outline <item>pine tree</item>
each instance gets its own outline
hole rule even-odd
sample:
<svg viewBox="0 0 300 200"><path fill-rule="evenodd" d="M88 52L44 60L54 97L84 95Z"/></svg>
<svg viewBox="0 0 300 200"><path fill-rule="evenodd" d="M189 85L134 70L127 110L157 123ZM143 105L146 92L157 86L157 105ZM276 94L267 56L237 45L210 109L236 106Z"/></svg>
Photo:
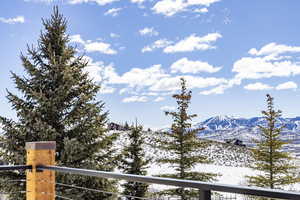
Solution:
<svg viewBox="0 0 300 200"><path fill-rule="evenodd" d="M124 130L127 131L131 128L129 126L126 120L124 127Z"/></svg>
<svg viewBox="0 0 300 200"><path fill-rule="evenodd" d="M122 165L119 167L127 174L144 175L148 174L146 170L150 160L149 158L145 158L145 152L143 148L145 144L145 137L142 132L143 128L140 126L136 125L131 127L129 133L128 131L129 144L123 148L123 157L121 160ZM144 183L132 182L130 181L124 184L123 183L124 190L123 194L138 197L145 197L148 187L148 185ZM128 197L125 199L132 200L138 200L138 198Z"/></svg>
<svg viewBox="0 0 300 200"><path fill-rule="evenodd" d="M172 117L173 121L170 132L165 132L163 137L157 140L162 150L170 152L171 157L159 159L158 162L164 164L169 164L175 168L176 173L172 174L161 174L160 176L172 178L203 181L210 181L214 180L217 175L212 173L206 173L202 172L192 171L192 169L196 164L203 163L207 163L211 162L206 158L208 157L198 155L197 152L202 149L207 147L207 143L200 141L197 137L197 133L204 128L192 129L191 126L191 122L193 118L197 116L196 114L189 115L188 110L190 102L192 96L192 92L187 90L186 84L186 80L183 78L181 78L181 90L180 94L174 94L173 97L176 101L178 105L177 111L171 112L167 111L165 114ZM188 199L196 195L196 191L182 188L170 190L164 192L165 194L176 195L180 196L181 199L184 200Z"/></svg>
<svg viewBox="0 0 300 200"><path fill-rule="evenodd" d="M116 138L115 134L108 134L105 127L108 113L104 111L104 102L95 100L100 88L88 75L84 70L88 63L82 56L76 56L76 49L68 44L69 38L66 32L67 28L67 22L56 6L50 19L43 20L43 25L45 29L40 36L37 47L28 46L26 55L21 54L21 59L26 75L21 77L12 72L12 79L21 95L18 96L8 91L7 98L16 112L18 120L14 120L3 117L0 118L3 128L3 146L1 150L2 159L8 164L14 165L25 164L25 143L32 141L56 141L57 147L56 161L58 165L79 168L112 171L116 165L112 145ZM115 182L104 179L97 179L88 177L58 174L57 181L65 183L112 191L116 191ZM92 200L113 199L109 194L81 191L57 186L58 193L71 198ZM24 184L17 182L7 182L1 186L1 191L12 193L8 199L19 200L24 199L24 194L16 192L25 190ZM24 178L24 173L9 172L0 174L2 180Z"/></svg>
<svg viewBox="0 0 300 200"><path fill-rule="evenodd" d="M257 161L251 167L256 170L260 171L262 174L255 176L248 176L248 181L250 185L269 188L280 188L285 185L291 184L300 181L296 177L294 172L295 166L291 162L293 158L288 152L283 152L283 145L288 144L280 140L280 135L285 125L279 127L277 124L282 112L274 109L273 98L267 93L267 110L261 112L267 123L265 126L259 126L261 134L261 140L256 141L257 147L252 150L254 158Z"/></svg>

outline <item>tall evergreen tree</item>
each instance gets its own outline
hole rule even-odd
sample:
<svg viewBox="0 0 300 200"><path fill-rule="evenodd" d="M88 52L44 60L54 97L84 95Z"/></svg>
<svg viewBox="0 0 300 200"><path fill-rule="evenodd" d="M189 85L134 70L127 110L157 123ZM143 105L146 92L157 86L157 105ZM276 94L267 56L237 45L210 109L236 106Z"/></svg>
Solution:
<svg viewBox="0 0 300 200"><path fill-rule="evenodd" d="M292 157L288 152L283 152L283 145L287 143L280 140L280 135L284 126L278 126L277 123L278 122L282 112L274 109L273 98L267 93L267 110L261 112L267 123L265 126L259 126L261 133L261 140L256 141L257 147L252 150L254 158L257 161L251 167L256 170L260 171L262 174L255 176L248 176L248 181L250 185L269 188L280 188L285 185L291 184L300 181L295 174L295 166L291 163Z"/></svg>
<svg viewBox="0 0 300 200"><path fill-rule="evenodd" d="M166 163L171 165L175 169L176 173L172 174L160 174L164 177L184 179L191 180L208 181L212 181L218 175L211 173L204 173L191 170L196 164L203 163L207 163L211 162L206 158L208 157L198 155L197 152L202 149L207 147L207 143L204 143L197 138L197 133L204 128L192 129L191 126L191 122L193 118L197 116L196 114L188 115L188 110L190 102L192 96L192 92L187 90L186 81L184 78L181 78L181 90L180 94L174 94L173 97L176 101L178 106L177 111L171 112L165 112L166 115L172 117L173 121L170 132L165 132L164 135L166 137L161 137L158 141L162 150L170 152L171 157L163 158L158 160L159 163ZM194 190L190 190L182 188L171 190L164 192L168 194L180 196L182 200L185 200L197 195Z"/></svg>
<svg viewBox="0 0 300 200"><path fill-rule="evenodd" d="M147 173L146 169L151 159L145 157L144 144L145 146L145 137L143 134L143 130L142 126L138 126L137 124L131 127L127 135L129 140L129 144L123 148L123 157L121 160L121 164L120 169L122 169L124 173L130 174L141 175L146 175ZM123 183L124 190L123 194L138 197L145 197L148 188L148 184L130 181L124 184ZM138 200L138 198L128 197L125 199L132 200Z"/></svg>
<svg viewBox="0 0 300 200"><path fill-rule="evenodd" d="M84 70L88 63L82 56L76 56L76 49L69 45L69 37L67 33L67 22L56 6L50 19L43 20L44 30L41 34L36 48L28 46L27 55L21 54L21 59L26 75L21 77L12 72L12 79L21 95L18 96L8 91L7 98L16 112L18 119L14 120L3 117L0 118L3 128L3 136L2 159L9 164L16 165L25 163L25 143L33 141L56 141L57 147L56 161L58 165L80 168L86 168L111 171L115 166L114 151L112 144L116 136L112 134L108 134L105 127L108 113L104 111L104 103L95 99L100 87L92 81ZM58 174L57 181L82 186L87 186L104 190L116 191L115 182L104 179L98 179L80 176L63 175ZM113 199L111 195L83 191L67 188L57 187L58 193L71 198L91 200ZM10 192L9 199L18 200L24 199L24 195L16 192L24 189L24 185L17 182L7 182L1 186L1 191ZM24 173L10 172L1 174L1 180L24 178Z"/></svg>

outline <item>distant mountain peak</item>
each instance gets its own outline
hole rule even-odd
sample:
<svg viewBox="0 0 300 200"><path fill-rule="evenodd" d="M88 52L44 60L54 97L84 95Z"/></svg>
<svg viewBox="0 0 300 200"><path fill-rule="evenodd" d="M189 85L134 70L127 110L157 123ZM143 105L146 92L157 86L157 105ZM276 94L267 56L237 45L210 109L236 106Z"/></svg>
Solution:
<svg viewBox="0 0 300 200"><path fill-rule="evenodd" d="M218 116L212 117L202 122L195 124L194 128L202 127L206 128L204 130L199 132L199 137L205 139L214 140L223 142L232 139L237 139L242 141L248 146L252 146L254 139L260 139L260 130L257 125L266 125L266 121L264 117L241 118L234 117L226 115ZM282 132L280 136L283 141L292 141L292 144L288 145L284 150L294 152L300 156L300 146L297 144L300 144L300 117L296 117L292 118L280 118L275 126L279 126L286 125Z"/></svg>
<svg viewBox="0 0 300 200"><path fill-rule="evenodd" d="M235 129L244 129L246 128L251 129L256 127L259 125L263 125L267 122L266 121L263 117L243 118L233 116L223 115L217 115L219 116L212 117L202 122L195 124L196 127L205 127L206 129L205 131L206 133L210 131L228 130L229 131ZM294 130L299 130L300 132L300 117L297 117L293 118L280 118L277 125L286 125L286 129L291 131Z"/></svg>

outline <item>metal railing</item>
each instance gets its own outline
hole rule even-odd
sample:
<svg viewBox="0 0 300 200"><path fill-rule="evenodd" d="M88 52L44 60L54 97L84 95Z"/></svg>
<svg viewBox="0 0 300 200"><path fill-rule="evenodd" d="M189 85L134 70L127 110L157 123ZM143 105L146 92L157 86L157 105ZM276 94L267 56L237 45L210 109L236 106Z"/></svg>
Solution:
<svg viewBox="0 0 300 200"><path fill-rule="evenodd" d="M65 167L53 166L45 166L41 165L36 167L37 170L50 170L65 173L96 177L102 178L119 179L129 181L146 183L151 184L158 184L170 186L174 186L184 188L191 188L199 190L199 200L212 200L212 192L221 192L237 194L248 195L252 195L258 197L262 197L282 199L300 200L300 193L296 192L287 191L281 190L267 189L255 187L237 186L224 184L212 183L197 181L186 180L167 178L149 176L145 176L129 174L125 174L112 172L100 171L85 169L81 169ZM13 170L31 170L33 166L29 165L21 165L11 166L7 165L5 166L0 166L0 171ZM143 199L148 199L146 198L140 198ZM24 182L27 180L23 180ZM57 196L58 198L61 196Z"/></svg>
<svg viewBox="0 0 300 200"><path fill-rule="evenodd" d="M223 193L228 193L238 195L249 195L251 200L253 196L260 197L273 198L284 200L300 200L300 193L289 191L268 189L255 187L237 186L224 184L178 179L158 177L137 175L93 170L55 166L55 142L52 141L48 142L39 142L32 142L26 143L27 157L27 165L5 166L0 166L0 171L7 170L28 170L26 173L26 180L9 180L12 181L19 181L26 182L26 191L15 191L17 192L26 193L26 200L38 200L45 199L45 195L48 195L47 199L52 200L56 198L73 200L71 198L63 196L63 193L56 194L55 185L62 187L71 187L75 189L88 190L91 192L98 192L110 194L119 197L125 197L128 199L140 199L146 200L161 199L163 198L141 197L135 197L109 191L105 191L94 188L86 188L81 186L71 185L64 183L56 183L55 178L55 172L67 173L76 175L80 175L103 178L114 179L119 179L132 182L138 182L150 184L158 184L183 188L188 188L198 190L199 194L196 200L211 200L214 196L219 195L219 197L223 195ZM40 183L42 180L43 184ZM219 200L224 200L223 198Z"/></svg>
<svg viewBox="0 0 300 200"><path fill-rule="evenodd" d="M175 186L185 188L193 188L199 190L199 200L211 200L211 191L224 192L238 194L248 195L252 195L260 197L264 197L282 199L300 200L300 193L281 190L268 189L255 187L237 186L229 185L225 184L211 183L196 181L186 180L167 178L147 176L117 173L84 169L70 168L66 167L52 166L37 166L37 170L51 170L59 172L81 175L105 178L119 179L129 181L146 183L153 184L159 184L171 186Z"/></svg>

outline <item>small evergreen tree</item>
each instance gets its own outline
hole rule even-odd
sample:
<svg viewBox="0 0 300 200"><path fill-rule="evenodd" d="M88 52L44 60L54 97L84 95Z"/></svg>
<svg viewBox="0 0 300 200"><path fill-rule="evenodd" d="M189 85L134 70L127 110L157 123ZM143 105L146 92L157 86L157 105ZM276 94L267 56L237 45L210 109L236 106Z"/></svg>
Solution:
<svg viewBox="0 0 300 200"><path fill-rule="evenodd" d="M157 140L162 150L170 152L171 157L163 158L158 160L159 163L168 164L175 168L176 173L172 174L161 174L160 176L172 178L185 179L189 180L210 181L214 180L217 174L209 173L204 173L191 170L196 164L201 163L207 163L211 162L206 158L208 157L197 155L198 151L202 149L207 147L207 143L201 142L197 137L197 133L204 128L192 129L191 126L191 122L193 118L197 116L196 114L188 115L188 109L192 95L191 97L192 92L187 90L186 84L186 80L183 78L181 78L181 90L180 94L174 94L173 97L176 101L178 105L177 111L171 112L165 112L166 115L172 117L173 121L170 132L165 132L164 135L166 137L161 137ZM177 189L165 191L166 194L176 195L180 196L182 200L186 200L197 194L195 190L190 190L182 188Z"/></svg>
<svg viewBox="0 0 300 200"><path fill-rule="evenodd" d="M282 130L284 126L277 127L277 123L282 113L280 110L275 111L273 103L273 98L267 93L267 111L261 111L267 123L265 126L259 126L261 133L261 140L256 141L257 147L252 150L254 158L257 161L251 167L256 170L262 173L256 176L248 176L248 181L250 185L269 188L280 188L285 185L291 184L300 180L296 177L294 172L295 166L291 164L292 156L287 152L283 152L283 145L287 143L280 140L280 135Z"/></svg>
<svg viewBox="0 0 300 200"><path fill-rule="evenodd" d="M66 32L67 26L66 20L59 12L56 6L51 18L43 21L45 30L41 33L37 47L28 47L27 55L21 55L21 59L26 75L22 77L12 73L12 78L21 95L17 96L9 91L7 97L17 114L18 120L14 120L3 117L0 118L3 128L3 146L1 150L2 159L8 164L14 165L25 164L25 143L33 141L56 141L57 147L56 161L58 165L80 168L111 171L116 167L112 145L116 135L106 133L107 112L104 112L104 103L96 100L96 95L100 89L89 77L87 73L83 71L88 64L82 57L76 57L76 49L68 44L69 38ZM69 184L92 187L103 190L116 191L115 182L104 179L97 179L90 177L57 174L57 181ZM113 199L111 195L107 194L90 192L67 188L57 187L58 194L71 198L92 200ZM16 200L23 200L25 195L17 191L25 191L24 184L17 182L6 182L0 185L2 191L10 193L7 199ZM24 179L25 174L21 172L1 172L1 179Z"/></svg>
<svg viewBox="0 0 300 200"><path fill-rule="evenodd" d="M124 173L130 174L141 175L146 175L147 173L146 169L151 159L145 158L145 152L143 148L145 143L145 139L142 130L144 129L140 126L136 125L131 127L129 133L128 131L129 144L123 148L123 157L121 160L121 164L120 169L122 169ZM138 197L145 197L148 187L148 185L144 183L134 182L130 181L124 184L123 183L124 190L123 194ZM127 197L128 200L137 200L139 198Z"/></svg>
<svg viewBox="0 0 300 200"><path fill-rule="evenodd" d="M126 120L124 127L124 130L127 131L131 128L129 126Z"/></svg>

